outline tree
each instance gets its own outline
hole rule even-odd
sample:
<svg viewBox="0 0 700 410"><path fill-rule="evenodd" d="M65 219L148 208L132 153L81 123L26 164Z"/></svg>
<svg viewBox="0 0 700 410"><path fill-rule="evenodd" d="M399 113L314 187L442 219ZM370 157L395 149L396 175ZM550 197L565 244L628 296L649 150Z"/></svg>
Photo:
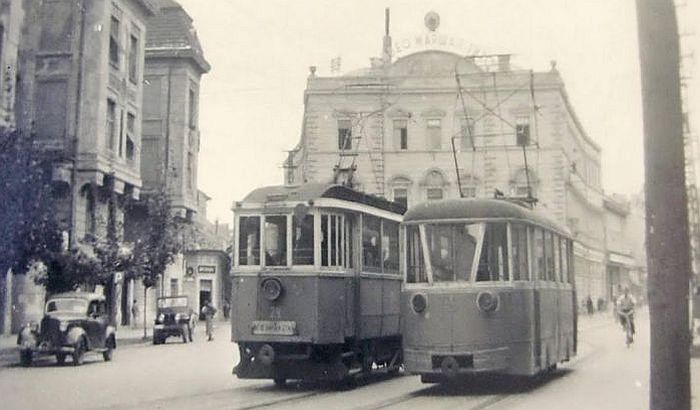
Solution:
<svg viewBox="0 0 700 410"><path fill-rule="evenodd" d="M4 197L0 204L0 275L4 275L9 269L16 273L26 273L32 260L44 261L47 266L63 251L64 239L51 207L54 201L50 177L51 158L46 155L40 155L33 148L33 137L14 130L1 130L0 135L0 186Z"/></svg>
<svg viewBox="0 0 700 410"><path fill-rule="evenodd" d="M130 277L141 279L144 286L144 339L146 336L146 307L147 290L157 284L159 279L164 273L168 265L173 263L175 255L181 251L181 245L179 225L172 213L170 200L166 192L161 189L145 196L145 203L135 205L142 217L140 223L134 224L135 238L133 249L133 261L129 273Z"/></svg>

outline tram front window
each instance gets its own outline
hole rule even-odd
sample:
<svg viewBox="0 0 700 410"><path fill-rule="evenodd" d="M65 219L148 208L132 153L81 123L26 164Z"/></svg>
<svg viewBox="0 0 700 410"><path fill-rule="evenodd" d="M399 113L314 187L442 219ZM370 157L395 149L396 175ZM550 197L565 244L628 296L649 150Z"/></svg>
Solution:
<svg viewBox="0 0 700 410"><path fill-rule="evenodd" d="M265 266L283 266L287 265L287 251L286 243L287 239L287 216L281 215L279 216L266 216L265 219L264 229L265 235Z"/></svg>
<svg viewBox="0 0 700 410"><path fill-rule="evenodd" d="M471 274L474 258L478 243L481 239L483 231L483 224L431 224L425 226L425 238L427 245L433 277L433 282L469 281Z"/></svg>
<svg viewBox="0 0 700 410"><path fill-rule="evenodd" d="M476 281L490 281L509 280L507 234L507 225L504 223L491 223L486 225L486 230L480 256L476 277Z"/></svg>
<svg viewBox="0 0 700 410"><path fill-rule="evenodd" d="M259 242L260 228L260 216L242 217L239 220L239 244L238 248L239 260L239 265L260 265L260 246Z"/></svg>
<svg viewBox="0 0 700 410"><path fill-rule="evenodd" d="M293 253L293 265L314 265L314 215L306 215L300 218L293 216L293 235L292 239Z"/></svg>

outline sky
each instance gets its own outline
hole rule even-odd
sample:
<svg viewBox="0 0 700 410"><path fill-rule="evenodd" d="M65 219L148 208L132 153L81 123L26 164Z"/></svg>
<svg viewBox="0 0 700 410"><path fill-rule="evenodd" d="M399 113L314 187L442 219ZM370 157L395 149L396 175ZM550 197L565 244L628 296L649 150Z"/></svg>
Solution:
<svg viewBox="0 0 700 410"><path fill-rule="evenodd" d="M330 59L341 56L341 73L369 65L369 58L380 56L384 29L384 8L389 6L391 14L391 34L394 41L425 32L423 18L429 10L440 14L440 33L464 39L486 54L508 53L513 55L512 63L521 68L547 72L553 59L556 63L575 111L588 135L602 147L602 179L605 193L635 194L641 191L643 182L643 132L635 2L631 0L491 0L487 1L465 0L341 0L179 0L191 17L212 70L202 78L200 94L201 149L199 154L198 187L212 197L208 210L208 218L226 223L232 219L231 205L257 187L282 183L284 154L299 142L303 111L303 95L310 66L317 66L319 76L330 75ZM700 65L692 62L693 78L690 91L691 122L696 130L700 127L699 104ZM681 32L694 32L700 15L698 1L689 1L680 11ZM700 32L682 40L691 50L700 50Z"/></svg>

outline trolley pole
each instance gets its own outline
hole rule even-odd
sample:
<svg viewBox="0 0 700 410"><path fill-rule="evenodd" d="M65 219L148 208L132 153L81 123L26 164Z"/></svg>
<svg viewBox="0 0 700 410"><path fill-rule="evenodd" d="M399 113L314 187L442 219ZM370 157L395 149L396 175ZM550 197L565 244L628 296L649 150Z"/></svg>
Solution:
<svg viewBox="0 0 700 410"><path fill-rule="evenodd" d="M685 180L679 69L679 43L675 10L673 0L636 0L640 57L644 128L647 263L651 345L650 358L650 410L690 410L690 383L688 311L688 287L690 275L690 260Z"/></svg>

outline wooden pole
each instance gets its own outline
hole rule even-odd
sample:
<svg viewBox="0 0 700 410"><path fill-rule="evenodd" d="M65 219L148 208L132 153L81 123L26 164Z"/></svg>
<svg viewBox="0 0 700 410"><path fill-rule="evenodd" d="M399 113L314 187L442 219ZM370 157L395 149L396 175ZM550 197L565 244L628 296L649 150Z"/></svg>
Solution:
<svg viewBox="0 0 700 410"><path fill-rule="evenodd" d="M690 275L690 260L685 179L679 68L679 43L674 2L670 0L637 0L638 35L642 86L644 129L646 220L648 279L648 294L650 314L651 355L650 372L650 410L679 410L690 409L690 382L688 312L688 286Z"/></svg>

